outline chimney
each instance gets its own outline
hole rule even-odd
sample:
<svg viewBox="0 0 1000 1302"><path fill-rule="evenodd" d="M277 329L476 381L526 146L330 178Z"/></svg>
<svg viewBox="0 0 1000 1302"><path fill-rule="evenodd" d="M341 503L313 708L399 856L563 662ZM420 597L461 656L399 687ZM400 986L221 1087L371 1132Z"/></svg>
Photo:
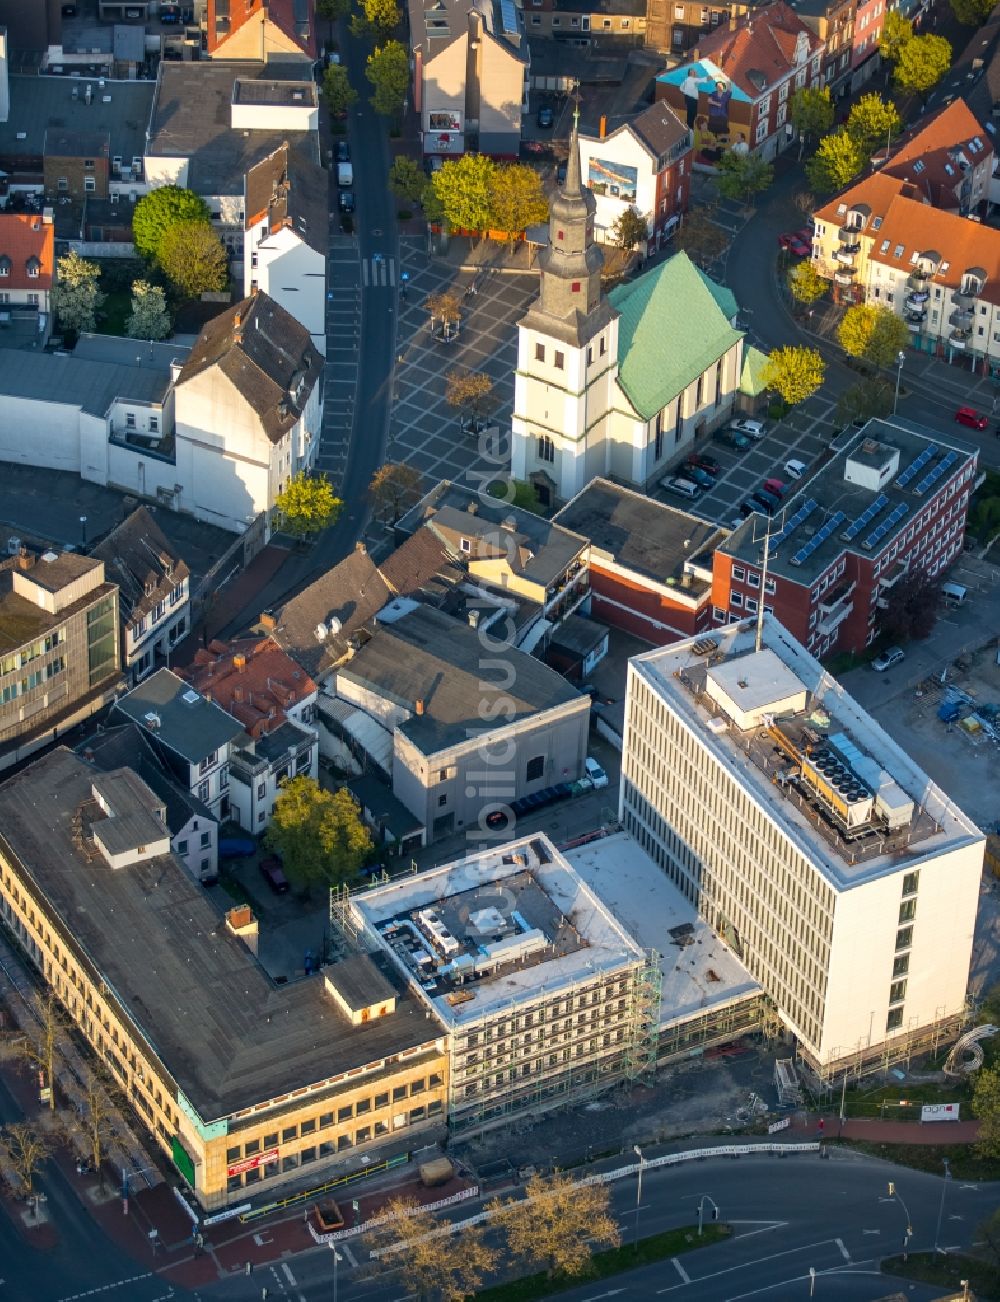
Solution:
<svg viewBox="0 0 1000 1302"><path fill-rule="evenodd" d="M249 905L240 905L229 910L226 914L226 925L231 933L241 939L256 957L258 953L259 924Z"/></svg>
<svg viewBox="0 0 1000 1302"><path fill-rule="evenodd" d="M277 626L277 621L274 615L269 612L263 612L260 616L258 621L261 628L267 631L273 631Z"/></svg>
<svg viewBox="0 0 1000 1302"><path fill-rule="evenodd" d="M361 555L367 555L367 550L366 545L361 539L355 542L355 553Z"/></svg>
<svg viewBox="0 0 1000 1302"><path fill-rule="evenodd" d="M599 131L599 137L602 141L606 138L607 120L607 116L602 114L600 118Z"/></svg>
<svg viewBox="0 0 1000 1302"><path fill-rule="evenodd" d="M417 716L423 716L425 707L423 698L418 698L414 704L414 711Z"/></svg>
<svg viewBox="0 0 1000 1302"><path fill-rule="evenodd" d="M239 673L244 672L246 665L246 657L242 654L238 654L233 656L233 668Z"/></svg>
<svg viewBox="0 0 1000 1302"><path fill-rule="evenodd" d="M478 511L478 502L472 499L467 506L467 512L471 515L475 516Z"/></svg>

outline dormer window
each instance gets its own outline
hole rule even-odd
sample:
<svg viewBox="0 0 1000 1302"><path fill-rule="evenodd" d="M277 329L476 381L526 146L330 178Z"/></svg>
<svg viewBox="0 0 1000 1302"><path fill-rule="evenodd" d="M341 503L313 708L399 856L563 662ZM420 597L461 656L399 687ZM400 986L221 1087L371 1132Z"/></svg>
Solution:
<svg viewBox="0 0 1000 1302"><path fill-rule="evenodd" d="M8 277L10 276L12 264L10 258L5 255L0 256L0 277Z"/></svg>
<svg viewBox="0 0 1000 1302"><path fill-rule="evenodd" d="M26 263L27 275L31 278L38 278L41 265L37 257L30 257Z"/></svg>

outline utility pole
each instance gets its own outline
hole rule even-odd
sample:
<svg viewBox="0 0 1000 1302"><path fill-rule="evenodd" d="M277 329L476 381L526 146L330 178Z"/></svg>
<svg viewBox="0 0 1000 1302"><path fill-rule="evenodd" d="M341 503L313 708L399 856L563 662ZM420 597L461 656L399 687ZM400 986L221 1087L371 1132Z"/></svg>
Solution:
<svg viewBox="0 0 1000 1302"><path fill-rule="evenodd" d="M770 521L768 521L767 530L765 534L761 573L761 585L758 597L758 603L755 642L755 651L759 653L762 648L764 611L769 556L770 532Z"/></svg>

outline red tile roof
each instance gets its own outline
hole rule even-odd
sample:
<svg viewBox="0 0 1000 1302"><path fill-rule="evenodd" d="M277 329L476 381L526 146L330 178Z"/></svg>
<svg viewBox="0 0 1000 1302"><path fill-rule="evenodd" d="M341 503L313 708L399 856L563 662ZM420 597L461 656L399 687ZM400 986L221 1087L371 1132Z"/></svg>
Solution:
<svg viewBox="0 0 1000 1302"><path fill-rule="evenodd" d="M810 57L824 44L784 0L776 2L754 11L748 16L739 20L736 29L720 28L697 43L697 55L715 62L733 83L754 101L769 89L782 81L797 68L795 53L800 34L805 33Z"/></svg>
<svg viewBox="0 0 1000 1302"><path fill-rule="evenodd" d="M207 648L198 650L192 664L180 673L206 698L215 702L239 722L251 737L257 738L273 731L286 721L286 712L317 690L315 682L270 638L234 640L228 643L212 641Z"/></svg>
<svg viewBox="0 0 1000 1302"><path fill-rule="evenodd" d="M935 207L959 208L959 191L966 167L974 168L991 159L994 151L990 137L962 99L956 99L936 113L918 130L902 138L899 145L882 169L885 173L912 182Z"/></svg>
<svg viewBox="0 0 1000 1302"><path fill-rule="evenodd" d="M0 258L9 260L8 274L0 276L0 291L19 290L48 291L52 288L54 265L54 227L37 214L0 213ZM28 262L38 262L38 273L35 277L28 274Z"/></svg>
<svg viewBox="0 0 1000 1302"><path fill-rule="evenodd" d="M985 272L985 284L979 298L1000 305L1000 231L955 214L936 209L925 203L901 195L892 201L880 229L874 236L868 259L897 270L912 271L914 254L933 252L940 258L937 271L931 278L932 285L957 289L965 273L977 269Z"/></svg>

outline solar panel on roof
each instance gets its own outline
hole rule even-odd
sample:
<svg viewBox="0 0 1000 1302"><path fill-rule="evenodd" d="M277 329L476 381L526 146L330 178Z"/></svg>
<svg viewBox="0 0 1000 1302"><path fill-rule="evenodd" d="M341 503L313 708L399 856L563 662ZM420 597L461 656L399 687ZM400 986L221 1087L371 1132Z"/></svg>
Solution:
<svg viewBox="0 0 1000 1302"><path fill-rule="evenodd" d="M863 514L853 521L841 535L843 541L850 541L877 515L889 504L889 498L884 494L881 494L867 507Z"/></svg>
<svg viewBox="0 0 1000 1302"><path fill-rule="evenodd" d="M807 559L825 542L847 517L843 511L837 511L824 523L814 536L805 543L791 558L791 564L800 565Z"/></svg>
<svg viewBox="0 0 1000 1302"><path fill-rule="evenodd" d="M809 497L796 511L777 534L772 537L769 550L772 554L777 548L818 506L816 499Z"/></svg>
<svg viewBox="0 0 1000 1302"><path fill-rule="evenodd" d="M928 463L939 451L937 444L929 444L918 456L897 478L896 483L897 487L905 487Z"/></svg>
<svg viewBox="0 0 1000 1302"><path fill-rule="evenodd" d="M959 454L953 450L948 453L923 476L914 489L915 494L921 495L940 479L944 474L959 458Z"/></svg>
<svg viewBox="0 0 1000 1302"><path fill-rule="evenodd" d="M893 530L898 522L903 519L910 509L907 503L899 503L884 521L864 539L862 544L863 548L870 550L883 538Z"/></svg>

